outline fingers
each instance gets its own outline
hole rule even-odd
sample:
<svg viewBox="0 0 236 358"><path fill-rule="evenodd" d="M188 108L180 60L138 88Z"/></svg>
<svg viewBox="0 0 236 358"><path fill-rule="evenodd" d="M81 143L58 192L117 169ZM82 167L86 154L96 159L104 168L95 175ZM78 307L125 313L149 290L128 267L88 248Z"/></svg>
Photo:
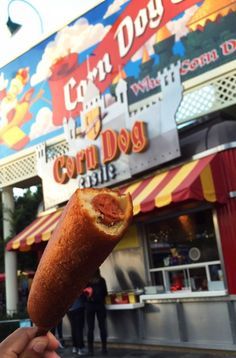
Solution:
<svg viewBox="0 0 236 358"><path fill-rule="evenodd" d="M41 357L46 358L57 358L58 356L54 351L58 348L59 344L59 343L54 336L50 333L47 334L47 335L34 338L28 345L25 350L20 356L20 358L37 358Z"/></svg>
<svg viewBox="0 0 236 358"><path fill-rule="evenodd" d="M60 345L58 341L55 337L55 336L50 332L47 333L48 343L48 349L51 350L56 350L59 346Z"/></svg>
<svg viewBox="0 0 236 358"><path fill-rule="evenodd" d="M36 327L33 327L29 328L20 328L15 331L10 335L1 343L0 348L0 356L3 356L3 353L7 354L7 353L11 354L13 352L16 356L22 352L28 344L30 340L31 340L36 336L37 332L37 328Z"/></svg>
<svg viewBox="0 0 236 358"><path fill-rule="evenodd" d="M0 357L4 357L8 356L14 358L18 357L21 358L56 358L60 357L54 351L59 347L59 343L55 337L50 332L43 336L37 336L38 332L38 327L32 327L30 328L19 328L5 339L0 345Z"/></svg>
<svg viewBox="0 0 236 358"><path fill-rule="evenodd" d="M19 358L60 358L60 356L54 351L50 351L36 352L27 349L27 350L20 355Z"/></svg>

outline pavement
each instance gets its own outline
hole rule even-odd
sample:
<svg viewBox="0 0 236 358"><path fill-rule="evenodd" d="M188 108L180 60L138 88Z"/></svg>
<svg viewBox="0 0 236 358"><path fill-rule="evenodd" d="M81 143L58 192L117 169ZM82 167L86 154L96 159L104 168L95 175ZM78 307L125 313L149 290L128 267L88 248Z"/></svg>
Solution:
<svg viewBox="0 0 236 358"><path fill-rule="evenodd" d="M153 357L162 358L227 358L236 358L236 352L228 351L203 350L195 349L174 348L153 346L124 345L108 345L108 355L104 356L110 358L121 358L119 357L130 358L134 357L145 358ZM59 349L58 353L61 358L74 358L79 356L72 353L71 347L66 347L63 349ZM99 347L95 347L94 358L105 357L99 352L101 352Z"/></svg>

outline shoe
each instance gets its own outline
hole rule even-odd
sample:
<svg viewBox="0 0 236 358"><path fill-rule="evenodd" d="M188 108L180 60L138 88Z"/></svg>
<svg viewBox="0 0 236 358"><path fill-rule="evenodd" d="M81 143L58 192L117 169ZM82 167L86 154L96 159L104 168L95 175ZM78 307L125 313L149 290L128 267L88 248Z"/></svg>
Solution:
<svg viewBox="0 0 236 358"><path fill-rule="evenodd" d="M77 353L77 348L75 347L72 348L72 353L75 354Z"/></svg>
<svg viewBox="0 0 236 358"><path fill-rule="evenodd" d="M82 356L86 355L86 353L84 349L78 349L78 353L76 353L80 356Z"/></svg>
<svg viewBox="0 0 236 358"><path fill-rule="evenodd" d="M108 355L108 352L106 348L102 349L102 355Z"/></svg>

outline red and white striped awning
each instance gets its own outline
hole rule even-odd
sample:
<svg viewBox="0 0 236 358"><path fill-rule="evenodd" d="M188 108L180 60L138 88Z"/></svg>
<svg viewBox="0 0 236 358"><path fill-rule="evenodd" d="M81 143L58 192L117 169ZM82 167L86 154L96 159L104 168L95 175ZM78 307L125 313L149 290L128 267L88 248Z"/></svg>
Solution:
<svg viewBox="0 0 236 358"><path fill-rule="evenodd" d="M216 153L215 154L202 158L149 177L120 188L120 192L130 192L132 196L134 209L134 215L151 211L155 208L160 208L168 205L172 203L178 203L190 200L194 200L212 202L225 202L226 198L226 192L222 178L222 169ZM53 231L57 224L61 215L63 207L55 211L43 213L31 224L7 244L7 250L14 250L27 251L31 249L32 245L49 240Z"/></svg>

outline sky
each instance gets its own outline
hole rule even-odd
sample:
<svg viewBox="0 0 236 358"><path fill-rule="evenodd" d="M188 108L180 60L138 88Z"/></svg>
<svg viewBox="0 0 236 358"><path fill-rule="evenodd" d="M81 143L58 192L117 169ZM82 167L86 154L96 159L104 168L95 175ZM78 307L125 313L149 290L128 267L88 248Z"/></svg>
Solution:
<svg viewBox="0 0 236 358"><path fill-rule="evenodd" d="M13 193L15 197L20 197L24 196L24 193L29 189L27 188L28 189L15 188L17 187L13 188ZM32 186L29 188L32 192L32 193L36 192L37 188L36 186Z"/></svg>

